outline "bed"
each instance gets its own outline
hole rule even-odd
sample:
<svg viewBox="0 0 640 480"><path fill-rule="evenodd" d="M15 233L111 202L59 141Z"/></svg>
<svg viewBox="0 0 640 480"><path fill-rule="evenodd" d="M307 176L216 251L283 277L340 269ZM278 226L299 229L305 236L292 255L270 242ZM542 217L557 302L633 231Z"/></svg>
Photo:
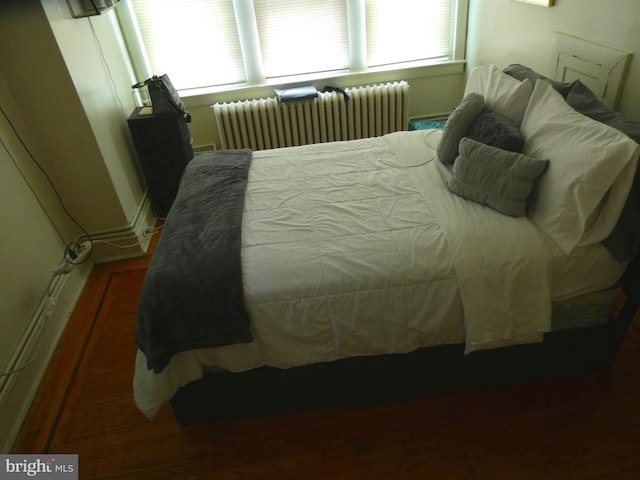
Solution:
<svg viewBox="0 0 640 480"><path fill-rule="evenodd" d="M636 260L640 231L636 170L640 148L635 125L609 109L578 81L561 85L517 64L502 71L490 64L471 71L464 96L442 130L397 132L380 137L253 152L240 149L199 155L189 164L145 279L139 306L134 394L137 406L150 419L169 401L180 424L214 419L395 401L422 396L600 370L609 367L626 333L635 304ZM611 307L621 295L628 300L620 315L611 315Z"/></svg>

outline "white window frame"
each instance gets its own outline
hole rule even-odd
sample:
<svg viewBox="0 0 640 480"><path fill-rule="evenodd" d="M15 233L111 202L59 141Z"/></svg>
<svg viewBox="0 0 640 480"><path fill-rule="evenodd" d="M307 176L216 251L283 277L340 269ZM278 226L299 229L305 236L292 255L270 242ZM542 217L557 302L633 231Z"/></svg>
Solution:
<svg viewBox="0 0 640 480"><path fill-rule="evenodd" d="M454 0L454 28L452 32L452 57L447 60L431 60L371 68L366 67L366 47L364 21L364 0L348 0L348 13L350 64L348 71L326 72L319 74L298 75L273 79L265 79L262 67L252 0L233 0L234 6L240 14L239 32L247 79L245 83L230 85L206 87L179 91L187 106L207 101L207 97L214 95L218 98L220 93L230 93L232 98L242 92L249 96L266 95L275 86L293 85L318 81L333 82L337 84L380 82L395 80L401 77L407 79L463 72L465 60L467 21L469 0ZM116 12L134 71L138 79L143 80L153 75L148 61L130 0L121 0ZM194 102L188 100L192 98L201 100Z"/></svg>

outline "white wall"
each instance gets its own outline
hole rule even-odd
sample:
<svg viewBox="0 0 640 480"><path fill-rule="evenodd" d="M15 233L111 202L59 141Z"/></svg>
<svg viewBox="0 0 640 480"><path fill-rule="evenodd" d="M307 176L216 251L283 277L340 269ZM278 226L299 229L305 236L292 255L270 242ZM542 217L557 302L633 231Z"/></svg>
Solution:
<svg viewBox="0 0 640 480"><path fill-rule="evenodd" d="M72 127L68 135L78 141L91 142L89 154L96 158L86 159L77 154L73 155L73 168L82 168L81 164L89 163L90 167L83 175L87 182L73 182L73 188L78 190L77 195L86 198L81 203L86 206L87 213L77 212L92 230L123 226L129 220L144 193L136 176L132 159L135 153L129 134L126 119L135 108L130 86L134 83L132 69L126 57L113 9L99 16L76 19L72 17L65 1L53 0L43 0L43 6L58 48L61 53L76 96L81 105L78 114L83 116L83 126L91 130L83 140ZM91 199L96 188L101 192L111 188L118 201L111 204L109 209L103 209L101 218L95 215L97 202ZM64 154L69 155L68 147Z"/></svg>
<svg viewBox="0 0 640 480"><path fill-rule="evenodd" d="M24 116L2 72L0 72L0 105L5 115L0 115L0 223L3 227L0 244L0 375L34 361L18 374L0 378L0 452L8 451L38 386L47 364L90 272L90 265L79 267L68 275L52 281L52 272L61 262L66 241L65 236L69 230L54 220L60 211L55 195L34 160L43 158L28 121ZM59 304L51 316L45 319L43 315L44 304L50 291ZM15 132L14 128L25 143L26 149Z"/></svg>
<svg viewBox="0 0 640 480"><path fill-rule="evenodd" d="M554 32L560 31L592 41L632 52L633 56L628 76L619 105L620 111L630 119L640 122L640 2L636 0L603 1L599 0L557 0L552 8L544 8L511 0L471 0L468 36L468 68L481 64L493 63L502 68L512 63L524 64L547 76L552 74L552 56Z"/></svg>
<svg viewBox="0 0 640 480"><path fill-rule="evenodd" d="M0 114L0 223L3 228L0 244L0 374L34 359L34 363L17 374L0 378L0 452L7 451L18 430L57 343L91 270L91 262L76 268L67 276L58 278L54 284L59 306L46 321L42 311L52 273L62 260L65 244L75 240L81 231L66 215L56 195L28 151L45 169L68 210L94 237L130 243L146 228L155 222L136 172L134 152L125 119L134 107L131 92L132 74L112 11L96 18L73 19L65 0L1 0L0 5L0 105L9 120ZM130 250L113 249L120 256L137 256L144 253L145 243ZM109 259L109 247L100 246L91 260ZM10 123L14 125L27 146L21 144ZM42 333L33 336L34 328Z"/></svg>

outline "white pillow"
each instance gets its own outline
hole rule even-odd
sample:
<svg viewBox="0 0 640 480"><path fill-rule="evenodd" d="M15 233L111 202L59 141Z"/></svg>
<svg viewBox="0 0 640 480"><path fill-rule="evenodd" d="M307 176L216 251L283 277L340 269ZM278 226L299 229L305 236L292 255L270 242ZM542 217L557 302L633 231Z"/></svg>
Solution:
<svg viewBox="0 0 640 480"><path fill-rule="evenodd" d="M509 119L515 126L520 127L523 115L526 109L529 98L532 91L532 83L527 79L520 81L502 72L494 65L482 65L475 67L470 73L465 88L464 97L470 93L479 93L484 97L486 105Z"/></svg>
<svg viewBox="0 0 640 480"><path fill-rule="evenodd" d="M568 254L577 246L595 243L605 238L615 226L630 189L640 153L640 146L624 134L606 125L591 119L573 110L548 82L537 80L521 125L521 130L525 138L523 153L532 157L550 160L548 170L541 178L530 200L528 212L531 219Z"/></svg>

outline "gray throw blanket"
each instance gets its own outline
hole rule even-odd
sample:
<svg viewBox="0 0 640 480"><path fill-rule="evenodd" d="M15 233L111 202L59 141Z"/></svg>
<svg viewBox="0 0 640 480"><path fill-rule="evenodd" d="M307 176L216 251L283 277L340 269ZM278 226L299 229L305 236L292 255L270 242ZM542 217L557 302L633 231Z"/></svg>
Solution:
<svg viewBox="0 0 640 480"><path fill-rule="evenodd" d="M139 304L136 340L138 346L146 355L148 368L157 373L163 370L175 353L192 349L216 347L252 341L249 315L244 304L241 263L242 218L247 180L252 157L251 150L226 150L199 155L187 165L175 202L169 213L161 236L146 275Z"/></svg>

